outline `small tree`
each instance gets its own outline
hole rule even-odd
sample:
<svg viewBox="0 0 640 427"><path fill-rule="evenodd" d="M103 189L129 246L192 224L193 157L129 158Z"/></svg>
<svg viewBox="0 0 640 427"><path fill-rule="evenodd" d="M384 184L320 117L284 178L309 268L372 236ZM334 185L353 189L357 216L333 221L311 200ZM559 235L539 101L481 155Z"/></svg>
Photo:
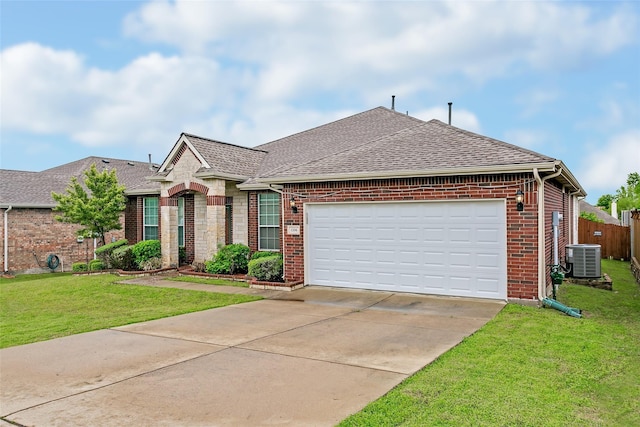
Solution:
<svg viewBox="0 0 640 427"><path fill-rule="evenodd" d="M118 182L115 170L99 172L94 163L84 174L84 184L89 192L79 183L77 177L72 177L65 194L52 193L52 197L58 204L53 210L63 214L56 216L57 221L78 224L83 227L77 231L77 236L90 237L97 237L101 239L102 244L106 244L104 235L109 231L121 229L120 214L125 208L126 199L124 195L125 187Z"/></svg>
<svg viewBox="0 0 640 427"><path fill-rule="evenodd" d="M607 212L612 214L611 209L612 202L616 200L618 216L624 210L630 210L640 208L640 174L637 172L633 172L628 174L626 187L622 186L618 189L614 195L608 194L602 195L597 202L597 206L603 207Z"/></svg>

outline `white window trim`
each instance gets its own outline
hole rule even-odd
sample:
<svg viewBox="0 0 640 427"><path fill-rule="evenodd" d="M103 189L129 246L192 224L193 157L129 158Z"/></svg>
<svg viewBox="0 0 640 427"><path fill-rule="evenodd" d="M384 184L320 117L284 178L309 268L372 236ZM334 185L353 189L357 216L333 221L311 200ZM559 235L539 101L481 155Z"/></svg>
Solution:
<svg viewBox="0 0 640 427"><path fill-rule="evenodd" d="M178 212L177 216L178 222L178 246L185 246L185 201L184 197L179 197L177 202ZM183 240L181 244L180 240L180 228L182 228L182 238Z"/></svg>
<svg viewBox="0 0 640 427"><path fill-rule="evenodd" d="M147 217L146 213L147 205L146 207L147 200L154 199L156 200L158 213L160 208L159 203L159 197L144 197L143 200L143 240L147 240L147 227L155 227L157 231L156 232L156 240L159 235L159 221L160 220L156 219L156 224L147 224L146 221Z"/></svg>
<svg viewBox="0 0 640 427"><path fill-rule="evenodd" d="M279 240L280 230L280 213L278 209L276 209L278 221L278 225L275 226L271 225L260 225L260 217L261 219L260 211L261 207L260 198L267 195L271 195L274 193L259 193L258 196L258 242L258 251L267 251L280 252L280 244ZM277 229L276 235L278 236L278 248L275 249L271 248L262 248L260 245L262 240L261 237L261 229ZM275 195L278 196L276 201L280 202L279 195Z"/></svg>

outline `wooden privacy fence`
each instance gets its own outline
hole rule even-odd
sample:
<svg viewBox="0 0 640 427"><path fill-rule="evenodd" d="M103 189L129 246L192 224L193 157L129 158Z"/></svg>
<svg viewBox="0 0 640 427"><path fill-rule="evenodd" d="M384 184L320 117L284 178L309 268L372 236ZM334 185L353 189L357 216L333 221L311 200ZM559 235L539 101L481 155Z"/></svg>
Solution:
<svg viewBox="0 0 640 427"><path fill-rule="evenodd" d="M578 241L582 244L597 244L601 245L601 257L619 259L630 260L631 252L631 240L630 227L611 224L597 223L583 218L579 218L578 229Z"/></svg>
<svg viewBox="0 0 640 427"><path fill-rule="evenodd" d="M634 209L631 213L630 223L631 227L631 254L632 258L631 263L631 270L634 275L636 282L640 284L640 210Z"/></svg>
<svg viewBox="0 0 640 427"><path fill-rule="evenodd" d="M635 209L631 213L631 227L632 239L631 237L632 243L632 254L636 259L640 261L640 210Z"/></svg>

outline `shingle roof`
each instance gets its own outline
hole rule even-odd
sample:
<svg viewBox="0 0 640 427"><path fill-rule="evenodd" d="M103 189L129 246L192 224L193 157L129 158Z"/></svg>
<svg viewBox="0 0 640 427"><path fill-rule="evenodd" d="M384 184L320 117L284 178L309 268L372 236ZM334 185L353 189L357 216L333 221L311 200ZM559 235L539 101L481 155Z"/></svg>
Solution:
<svg viewBox="0 0 640 427"><path fill-rule="evenodd" d="M510 144L447 125L437 120L426 122L380 107L361 114L259 147L270 151L260 169L259 178L274 178L331 176L362 173L379 173L383 175L395 172L474 168L507 165L544 163L555 159Z"/></svg>
<svg viewBox="0 0 640 427"><path fill-rule="evenodd" d="M202 167L199 172L209 171L227 175L243 176L248 178L254 176L266 152L258 149L244 147L214 140L201 137L185 133L183 134L208 164L210 168Z"/></svg>
<svg viewBox="0 0 640 427"><path fill-rule="evenodd" d="M580 200L579 205L580 212L586 212L595 214L598 218L602 220L607 224L611 224L620 225L620 221L601 209L590 204L583 200Z"/></svg>
<svg viewBox="0 0 640 427"><path fill-rule="evenodd" d="M72 177L76 177L81 183L84 179L83 172L89 169L93 163L100 170L106 168L110 170L115 168L118 181L128 189L142 186L150 191L158 191L160 187L158 183L147 182L146 177L153 174L147 163L108 158L89 157L39 172L30 172L0 169L0 204L5 205L54 206L55 202L51 197L51 192L63 193L70 182Z"/></svg>
<svg viewBox="0 0 640 427"><path fill-rule="evenodd" d="M279 171L285 174L291 168L306 164L359 146L376 140L384 136L425 123L420 120L407 115L401 114L383 107L378 107L373 109L305 131L255 147L267 151L268 155L264 159L257 173L257 177L277 175Z"/></svg>

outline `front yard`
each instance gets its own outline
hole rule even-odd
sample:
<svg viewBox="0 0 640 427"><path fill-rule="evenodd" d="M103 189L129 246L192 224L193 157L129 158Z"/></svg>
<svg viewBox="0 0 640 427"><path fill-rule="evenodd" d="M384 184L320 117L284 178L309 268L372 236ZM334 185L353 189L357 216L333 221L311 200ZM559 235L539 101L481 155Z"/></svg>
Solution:
<svg viewBox="0 0 640 427"><path fill-rule="evenodd" d="M575 319L558 311L509 304L487 325L381 398L342 422L340 426L422 426L429 425L474 426L483 425L558 426L640 426L640 288L631 275L628 262L602 260L602 269L613 278L614 290L609 291L565 284L560 287L559 300L567 305L583 309L584 319ZM108 275L77 277L60 274L51 274L40 277L24 276L15 279L0 279L0 348L11 346L258 299L254 297L141 286L114 284L120 277Z"/></svg>
<svg viewBox="0 0 640 427"><path fill-rule="evenodd" d="M79 277L56 273L36 276L25 275L12 279L0 278L0 348L30 343L85 332L213 308L260 299L259 297L183 290L177 289L115 284L123 278L111 274Z"/></svg>
<svg viewBox="0 0 640 427"><path fill-rule="evenodd" d="M360 412L342 422L340 426L441 426L640 426L640 288L631 275L628 262L602 260L602 269L613 278L614 291L609 291L564 284L560 288L558 300L570 306L583 309L585 317L578 320L554 310L508 305L491 321L475 334Z"/></svg>

